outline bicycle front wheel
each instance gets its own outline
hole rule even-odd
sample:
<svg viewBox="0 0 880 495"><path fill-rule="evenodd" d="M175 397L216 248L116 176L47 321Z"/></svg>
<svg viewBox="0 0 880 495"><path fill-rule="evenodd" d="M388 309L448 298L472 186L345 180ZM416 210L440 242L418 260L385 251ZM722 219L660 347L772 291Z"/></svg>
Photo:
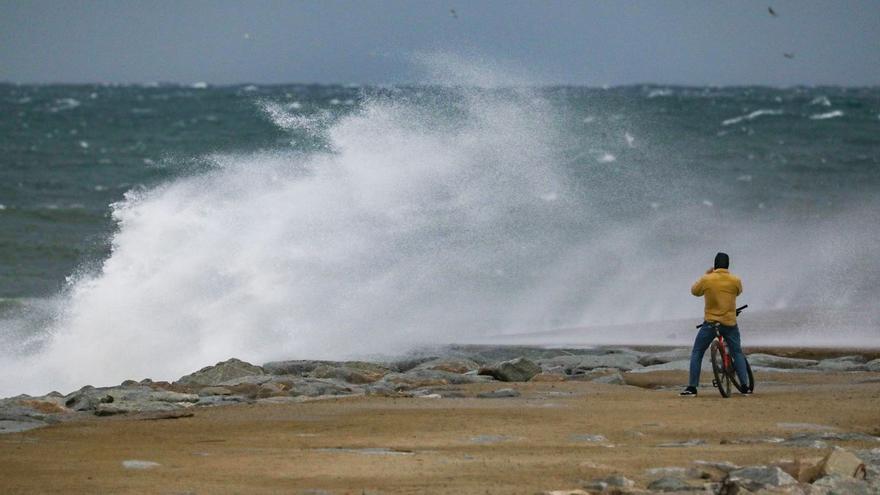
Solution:
<svg viewBox="0 0 880 495"><path fill-rule="evenodd" d="M711 345L711 361L714 378L713 385L717 387L722 397L726 398L730 397L731 391L731 381L730 376L725 368L721 352L718 341L714 341Z"/></svg>

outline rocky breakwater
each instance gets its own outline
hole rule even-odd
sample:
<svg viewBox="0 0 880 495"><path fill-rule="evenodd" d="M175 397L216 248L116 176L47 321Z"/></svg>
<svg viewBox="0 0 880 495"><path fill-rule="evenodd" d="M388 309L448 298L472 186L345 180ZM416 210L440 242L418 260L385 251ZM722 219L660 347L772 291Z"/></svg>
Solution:
<svg viewBox="0 0 880 495"><path fill-rule="evenodd" d="M37 397L23 395L0 400L0 433L23 431L87 415L139 414L146 419L172 418L190 415L200 407L259 402L281 403L363 395L421 398L507 398L521 394L515 387L501 386L491 391L464 387L469 384L553 381L585 381L616 385L646 385L636 377L654 371L687 370L689 349L683 348L646 352L626 348L554 349L520 346L449 346L424 349L396 359L373 362L298 360L269 362L259 366L233 358L202 369L173 381L129 380L115 387L84 387L67 395L56 392ZM801 372L864 372L878 369L878 360L869 361L861 356L847 356L821 360L797 359L766 354L750 354L754 371ZM821 438L811 445L824 446Z"/></svg>

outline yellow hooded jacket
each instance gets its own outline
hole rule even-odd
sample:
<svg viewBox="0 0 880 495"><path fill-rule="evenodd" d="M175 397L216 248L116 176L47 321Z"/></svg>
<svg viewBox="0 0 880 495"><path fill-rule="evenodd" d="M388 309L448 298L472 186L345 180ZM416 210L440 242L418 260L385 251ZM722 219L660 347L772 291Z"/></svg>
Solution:
<svg viewBox="0 0 880 495"><path fill-rule="evenodd" d="M717 322L727 326L736 325L736 297L742 293L742 283L739 277L732 274L726 269L718 268L704 275L692 286L691 291L694 296L705 296L705 320Z"/></svg>

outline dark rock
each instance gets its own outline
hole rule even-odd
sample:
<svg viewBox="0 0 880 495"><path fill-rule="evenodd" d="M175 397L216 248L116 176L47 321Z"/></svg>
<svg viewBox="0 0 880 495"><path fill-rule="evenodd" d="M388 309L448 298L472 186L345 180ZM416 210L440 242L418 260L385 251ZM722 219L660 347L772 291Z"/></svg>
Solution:
<svg viewBox="0 0 880 495"><path fill-rule="evenodd" d="M219 363L213 366L209 366L189 375L180 378L176 383L187 385L216 385L229 380L245 376L258 375L262 375L266 373L262 368L240 360L235 358L230 359Z"/></svg>
<svg viewBox="0 0 880 495"><path fill-rule="evenodd" d="M659 479L655 480L648 484L647 488L655 492L675 492L706 491L702 483L693 483L685 480L679 477L664 477Z"/></svg>
<svg viewBox="0 0 880 495"><path fill-rule="evenodd" d="M478 374L491 376L500 381L509 382L524 382L529 380L534 376L541 372L541 368L536 364L528 359L522 357L481 368Z"/></svg>
<svg viewBox="0 0 880 495"><path fill-rule="evenodd" d="M195 406L216 406L243 403L248 403L253 402L253 400L239 395L222 396L217 395L211 396L201 397Z"/></svg>
<svg viewBox="0 0 880 495"><path fill-rule="evenodd" d="M168 411L152 412L143 413L137 415L136 419L141 420L146 420L150 421L153 420L176 419L185 418L194 416L194 412L188 409L184 410L177 409Z"/></svg>
<svg viewBox="0 0 880 495"><path fill-rule="evenodd" d="M210 386L202 388L198 391L198 395L201 397L219 395L233 395L230 389L225 387L215 386Z"/></svg>
<svg viewBox="0 0 880 495"><path fill-rule="evenodd" d="M478 393L477 396L479 398L508 398L519 397L521 394L516 390L509 388L500 389L489 392Z"/></svg>

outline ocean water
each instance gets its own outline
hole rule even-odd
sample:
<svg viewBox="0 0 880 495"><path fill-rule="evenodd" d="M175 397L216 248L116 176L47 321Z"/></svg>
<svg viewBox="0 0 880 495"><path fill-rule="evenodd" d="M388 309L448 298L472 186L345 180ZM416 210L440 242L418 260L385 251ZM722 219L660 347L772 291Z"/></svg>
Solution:
<svg viewBox="0 0 880 495"><path fill-rule="evenodd" d="M880 315L874 301L879 288L880 88L667 87L650 85L606 88L444 85L389 87L330 86L0 85L0 335L0 395L116 383L127 378L169 379L232 356L257 362L281 358L333 358L401 351L415 345L483 340L490 336L577 327L591 328L621 328L620 342L683 343L651 322L700 317L701 303L687 291L720 249L731 254L732 270L743 277L746 301L755 314L798 315L796 328L777 340L801 344L880 345ZM750 329L772 344L774 327Z"/></svg>

